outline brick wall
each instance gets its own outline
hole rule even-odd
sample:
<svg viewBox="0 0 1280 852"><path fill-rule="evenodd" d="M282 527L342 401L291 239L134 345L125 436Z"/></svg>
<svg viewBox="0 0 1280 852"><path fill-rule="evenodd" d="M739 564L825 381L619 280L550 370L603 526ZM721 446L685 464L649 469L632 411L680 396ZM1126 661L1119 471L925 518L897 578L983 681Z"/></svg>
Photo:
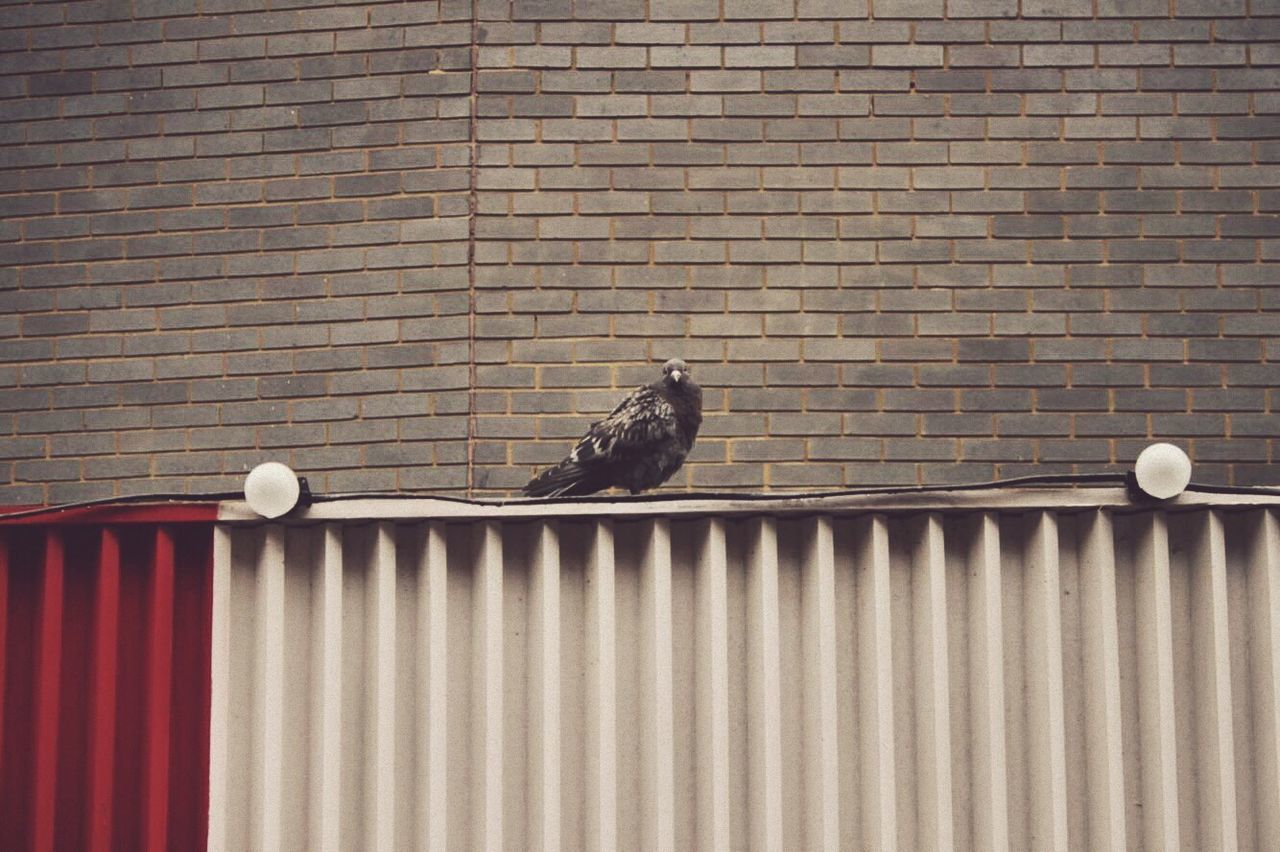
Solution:
<svg viewBox="0 0 1280 852"><path fill-rule="evenodd" d="M508 490L563 454L585 425L673 354L689 359L708 394L704 433L677 485L745 488L961 481L1122 467L1152 438L1171 439L1191 450L1200 480L1280 482L1280 290L1272 285L1280 248L1280 1L1257 0L589 0L313 4L291 0L99 0L5 5L0 16L0 501L62 501L138 491L234 489L254 462L279 458L306 472L318 490L467 487L469 431L477 490Z"/></svg>

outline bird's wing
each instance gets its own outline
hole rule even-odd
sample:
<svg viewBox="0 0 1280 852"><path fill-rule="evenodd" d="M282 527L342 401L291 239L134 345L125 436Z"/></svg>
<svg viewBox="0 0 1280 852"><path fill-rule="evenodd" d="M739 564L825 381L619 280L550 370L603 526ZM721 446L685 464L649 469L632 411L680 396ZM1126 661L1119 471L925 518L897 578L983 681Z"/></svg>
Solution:
<svg viewBox="0 0 1280 852"><path fill-rule="evenodd" d="M581 465L588 465L643 451L654 443L677 434L676 414L670 403L652 387L641 387L626 397L608 416L592 425L586 434L575 446L569 455L570 460Z"/></svg>

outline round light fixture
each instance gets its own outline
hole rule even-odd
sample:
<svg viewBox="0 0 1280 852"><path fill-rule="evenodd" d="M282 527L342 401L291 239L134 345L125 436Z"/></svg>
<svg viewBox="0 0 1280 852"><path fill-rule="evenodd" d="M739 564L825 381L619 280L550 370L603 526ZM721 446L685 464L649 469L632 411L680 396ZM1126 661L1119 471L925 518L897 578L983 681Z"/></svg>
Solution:
<svg viewBox="0 0 1280 852"><path fill-rule="evenodd" d="M1192 467L1190 459L1182 449L1170 443L1156 443L1145 448L1137 458L1133 474L1136 486L1144 495L1159 500L1166 500L1181 494L1190 482Z"/></svg>
<svg viewBox="0 0 1280 852"><path fill-rule="evenodd" d="M266 518L276 518L284 515L293 509L298 503L303 490L300 480L291 468L279 462L265 462L255 467L246 477L244 491L246 500L254 511Z"/></svg>

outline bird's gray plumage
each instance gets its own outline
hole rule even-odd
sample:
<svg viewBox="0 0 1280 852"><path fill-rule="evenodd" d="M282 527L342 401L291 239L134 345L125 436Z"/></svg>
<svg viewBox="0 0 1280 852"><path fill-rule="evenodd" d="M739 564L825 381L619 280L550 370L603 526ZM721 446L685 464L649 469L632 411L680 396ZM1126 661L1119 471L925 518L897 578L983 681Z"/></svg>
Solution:
<svg viewBox="0 0 1280 852"><path fill-rule="evenodd" d="M638 388L621 401L608 416L592 424L565 459L532 479L523 489L525 494L532 497L586 495L611 487L622 487L634 494L661 485L680 468L693 445L701 422L701 389L690 379L688 366L678 358L664 363L662 378L652 384Z"/></svg>

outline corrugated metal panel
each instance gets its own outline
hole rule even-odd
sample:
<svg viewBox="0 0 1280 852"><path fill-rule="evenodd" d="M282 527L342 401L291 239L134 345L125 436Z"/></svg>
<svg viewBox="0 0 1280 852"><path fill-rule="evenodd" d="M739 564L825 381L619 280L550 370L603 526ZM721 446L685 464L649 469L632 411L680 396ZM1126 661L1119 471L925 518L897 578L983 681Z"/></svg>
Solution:
<svg viewBox="0 0 1280 852"><path fill-rule="evenodd" d="M207 831L208 692L212 525L130 523L122 526L30 525L0 527L0 824L4 849L154 850L198 847ZM206 506L202 515L209 520L215 512Z"/></svg>
<svg viewBox="0 0 1280 852"><path fill-rule="evenodd" d="M1280 849L1280 526L1275 508L1128 510L774 514L762 503L753 515L346 521L291 525L221 525L216 538L210 849L973 849Z"/></svg>

